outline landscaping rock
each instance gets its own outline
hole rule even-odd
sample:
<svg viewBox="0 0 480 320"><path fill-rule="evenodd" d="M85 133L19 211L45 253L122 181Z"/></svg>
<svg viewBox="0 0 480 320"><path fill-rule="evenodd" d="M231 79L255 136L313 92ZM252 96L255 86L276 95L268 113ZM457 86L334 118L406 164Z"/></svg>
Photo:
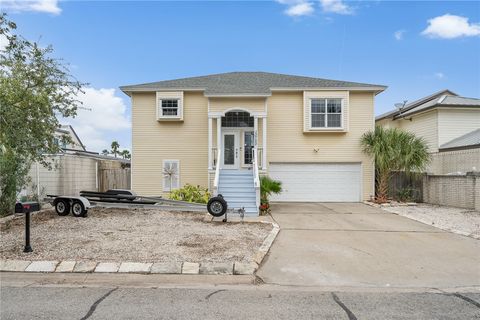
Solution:
<svg viewBox="0 0 480 320"><path fill-rule="evenodd" d="M182 273L182 263L180 262L163 262L159 263L153 263L152 267L151 268L151 273L154 274L178 274Z"/></svg>
<svg viewBox="0 0 480 320"><path fill-rule="evenodd" d="M24 270L27 272L54 272L59 262L57 261L34 261Z"/></svg>
<svg viewBox="0 0 480 320"><path fill-rule="evenodd" d="M233 274L233 262L221 263L217 263L208 262L200 264L199 273L202 274Z"/></svg>
<svg viewBox="0 0 480 320"><path fill-rule="evenodd" d="M249 275L254 274L258 267L259 266L255 263L254 262L248 263L235 262L234 267L234 274L237 275Z"/></svg>
<svg viewBox="0 0 480 320"><path fill-rule="evenodd" d="M185 274L198 274L199 272L199 263L185 262L184 261L182 268L182 273Z"/></svg>
<svg viewBox="0 0 480 320"><path fill-rule="evenodd" d="M95 268L97 263L92 261L80 261L76 263L74 270L74 272L85 273L89 273L93 272Z"/></svg>
<svg viewBox="0 0 480 320"><path fill-rule="evenodd" d="M15 260L1 260L0 263L0 271L11 272L20 272L25 271L25 270L31 263L31 261Z"/></svg>
<svg viewBox="0 0 480 320"><path fill-rule="evenodd" d="M76 262L77 261L62 261L57 267L55 270L55 272L65 272L63 273L69 272L73 272Z"/></svg>
<svg viewBox="0 0 480 320"><path fill-rule="evenodd" d="M118 272L120 265L120 263L112 262L101 262L100 264L99 262L94 271L96 273L114 273Z"/></svg>
<svg viewBox="0 0 480 320"><path fill-rule="evenodd" d="M152 263L144 263L126 262L122 262L118 271L118 272L123 273L149 273L152 266Z"/></svg>

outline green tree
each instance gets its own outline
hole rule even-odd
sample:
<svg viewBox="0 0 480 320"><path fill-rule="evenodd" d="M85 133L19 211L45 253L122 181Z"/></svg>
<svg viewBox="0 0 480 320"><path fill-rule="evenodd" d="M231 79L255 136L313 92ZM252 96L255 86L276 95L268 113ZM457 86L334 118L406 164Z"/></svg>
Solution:
<svg viewBox="0 0 480 320"><path fill-rule="evenodd" d="M368 132L363 135L361 139L361 144L365 153L374 158L375 162L376 178L376 183L377 187L375 200L379 203L387 202L389 183L390 178L393 172L398 171L403 171L409 174L419 173L424 171L430 160L430 156L428 152L428 146L424 139L417 137L412 133L395 128L386 129L378 125L374 131Z"/></svg>
<svg viewBox="0 0 480 320"><path fill-rule="evenodd" d="M111 144L111 149L110 153L114 155L115 159L119 153L119 148L120 146L118 142L117 141L113 141Z"/></svg>
<svg viewBox="0 0 480 320"><path fill-rule="evenodd" d="M17 192L25 184L28 170L32 162L36 161L47 167L52 167L46 155L60 152L60 146L55 140L55 131L60 125L57 117L71 117L76 115L77 107L80 103L76 98L83 85L71 76L67 67L63 61L51 57L53 50L51 46L41 48L37 43L28 41L16 32L16 24L8 20L6 14L0 14L0 37L5 37L8 43L5 49L0 51L0 214L4 215L13 211ZM62 141L70 142L68 136L63 136Z"/></svg>
<svg viewBox="0 0 480 320"><path fill-rule="evenodd" d="M101 153L102 155L107 156L109 155L109 151L107 149L103 149Z"/></svg>
<svg viewBox="0 0 480 320"><path fill-rule="evenodd" d="M127 149L123 150L120 152L120 156L121 155L123 159L131 159L131 155L129 151L130 150L125 150Z"/></svg>

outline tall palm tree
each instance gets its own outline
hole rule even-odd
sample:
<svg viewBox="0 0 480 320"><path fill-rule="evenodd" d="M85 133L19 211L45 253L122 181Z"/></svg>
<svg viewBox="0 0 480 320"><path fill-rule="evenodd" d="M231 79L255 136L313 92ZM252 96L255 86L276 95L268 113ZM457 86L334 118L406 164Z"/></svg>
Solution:
<svg viewBox="0 0 480 320"><path fill-rule="evenodd" d="M115 157L116 158L119 153L119 148L120 146L118 142L117 141L113 141L111 144L111 152Z"/></svg>
<svg viewBox="0 0 480 320"><path fill-rule="evenodd" d="M412 133L395 128L390 128L386 129L378 125L374 131L368 132L363 135L361 139L361 144L364 152L375 159L375 163L377 187L377 194L375 200L379 203L387 202L389 179L394 171L404 171L408 174L421 172L425 170L430 160L430 156L428 152L428 146L425 140L416 136Z"/></svg>

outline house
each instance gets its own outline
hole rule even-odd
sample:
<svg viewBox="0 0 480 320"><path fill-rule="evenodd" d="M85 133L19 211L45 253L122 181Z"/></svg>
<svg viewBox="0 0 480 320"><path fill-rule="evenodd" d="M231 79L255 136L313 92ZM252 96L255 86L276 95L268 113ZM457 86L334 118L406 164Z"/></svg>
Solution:
<svg viewBox="0 0 480 320"><path fill-rule="evenodd" d="M61 125L60 127L56 129L55 134L55 140L58 145L65 151L69 150L74 151L86 151L86 149L79 137L71 125ZM64 143L62 140L63 136L68 136L72 142L68 143Z"/></svg>
<svg viewBox="0 0 480 320"><path fill-rule="evenodd" d="M151 195L162 195L187 183L204 186L224 196L231 208L245 207L247 214L257 214L259 201L258 188L258 175L267 175L283 182L283 192L271 200L278 201L343 201L356 202L368 199L374 194L374 172L372 159L364 154L359 143L362 134L374 128L374 96L385 90L386 86L262 72L232 72L134 85L121 86L121 90L131 98L132 108L132 187L138 194Z"/></svg>
<svg viewBox="0 0 480 320"><path fill-rule="evenodd" d="M381 126L400 128L411 132L420 137L424 138L428 144L432 159L428 172L434 174L462 173L480 169L480 149L475 139L478 138L480 126L480 99L463 97L449 90L443 90L407 104L402 108L388 112L377 117L375 122Z"/></svg>

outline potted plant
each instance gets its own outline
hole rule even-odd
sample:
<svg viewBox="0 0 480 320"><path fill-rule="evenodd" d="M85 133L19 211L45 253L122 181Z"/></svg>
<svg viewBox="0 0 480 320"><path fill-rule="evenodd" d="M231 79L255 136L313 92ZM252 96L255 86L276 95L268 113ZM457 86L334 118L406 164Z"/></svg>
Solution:
<svg viewBox="0 0 480 320"><path fill-rule="evenodd" d="M273 179L267 176L261 176L260 179L260 193L261 199L259 208L261 215L267 215L270 211L269 196L272 194L278 194L282 192L281 182Z"/></svg>

